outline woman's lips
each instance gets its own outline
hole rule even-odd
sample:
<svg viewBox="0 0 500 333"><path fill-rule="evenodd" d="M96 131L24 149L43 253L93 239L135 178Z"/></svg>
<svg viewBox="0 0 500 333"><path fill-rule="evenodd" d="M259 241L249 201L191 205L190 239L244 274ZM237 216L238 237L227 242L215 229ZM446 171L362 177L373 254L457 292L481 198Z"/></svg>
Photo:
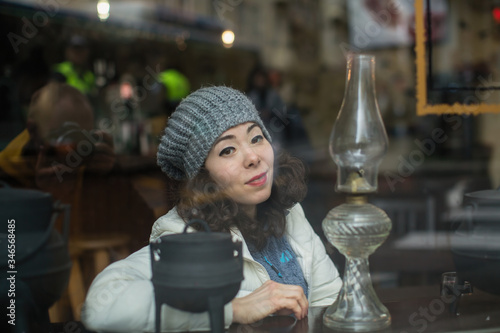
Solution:
<svg viewBox="0 0 500 333"><path fill-rule="evenodd" d="M249 185L256 186L260 186L266 183L267 179L267 173L263 173L256 176L249 180L246 184Z"/></svg>

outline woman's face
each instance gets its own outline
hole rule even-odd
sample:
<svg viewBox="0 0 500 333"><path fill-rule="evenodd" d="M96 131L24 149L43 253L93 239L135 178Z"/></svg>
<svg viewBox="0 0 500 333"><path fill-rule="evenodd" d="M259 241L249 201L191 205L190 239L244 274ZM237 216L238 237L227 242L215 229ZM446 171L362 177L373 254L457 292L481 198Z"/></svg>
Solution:
<svg viewBox="0 0 500 333"><path fill-rule="evenodd" d="M213 179L222 189L224 193L230 197L236 202L250 210L250 212L254 211L256 205L263 202L270 197L273 178L274 153L271 145L264 136L259 126L252 122L247 122L231 128L223 133L217 140L209 153L205 163L206 168Z"/></svg>

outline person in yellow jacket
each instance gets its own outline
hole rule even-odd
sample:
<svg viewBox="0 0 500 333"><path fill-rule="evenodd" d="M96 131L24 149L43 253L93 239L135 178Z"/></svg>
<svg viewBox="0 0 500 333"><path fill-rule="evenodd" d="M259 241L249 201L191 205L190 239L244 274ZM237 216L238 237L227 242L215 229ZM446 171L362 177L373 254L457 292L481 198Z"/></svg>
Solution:
<svg viewBox="0 0 500 333"><path fill-rule="evenodd" d="M95 75L88 68L89 49L87 42L83 37L75 35L76 36L72 36L65 51L65 55L66 61L56 64L53 69L54 71L54 78L60 82L64 82L78 90L85 95L91 95L94 91L96 86L95 81Z"/></svg>
<svg viewBox="0 0 500 333"><path fill-rule="evenodd" d="M159 80L162 84L165 90L166 108L168 113L171 113L177 106L183 98L187 96L190 92L190 83L186 76L176 69L171 68L163 71L158 76Z"/></svg>

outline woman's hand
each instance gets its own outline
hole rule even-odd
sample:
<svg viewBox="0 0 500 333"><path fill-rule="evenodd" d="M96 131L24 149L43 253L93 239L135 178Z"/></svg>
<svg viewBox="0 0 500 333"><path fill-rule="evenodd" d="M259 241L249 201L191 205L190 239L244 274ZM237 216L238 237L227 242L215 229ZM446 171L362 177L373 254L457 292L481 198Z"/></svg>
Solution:
<svg viewBox="0 0 500 333"><path fill-rule="evenodd" d="M302 319L307 316L308 310L308 302L303 291L302 287L294 285L287 285L268 280L260 287L247 296L239 298L235 298L232 302L233 310L233 322L245 324L253 323L262 319L272 314L288 315L293 313L298 320Z"/></svg>

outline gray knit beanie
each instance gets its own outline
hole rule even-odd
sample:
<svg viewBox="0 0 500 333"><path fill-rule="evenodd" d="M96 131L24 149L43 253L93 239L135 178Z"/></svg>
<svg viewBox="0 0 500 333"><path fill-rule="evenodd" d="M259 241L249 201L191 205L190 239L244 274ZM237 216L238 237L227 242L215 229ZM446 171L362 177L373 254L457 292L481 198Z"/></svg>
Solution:
<svg viewBox="0 0 500 333"><path fill-rule="evenodd" d="M247 122L254 122L258 124L267 140L271 143L271 138L262 121L254 105L244 94L232 88L220 86L202 88L190 94L180 103L169 119L158 148L157 163L165 174L176 180L191 179L198 173L217 138L224 132L234 126Z"/></svg>

